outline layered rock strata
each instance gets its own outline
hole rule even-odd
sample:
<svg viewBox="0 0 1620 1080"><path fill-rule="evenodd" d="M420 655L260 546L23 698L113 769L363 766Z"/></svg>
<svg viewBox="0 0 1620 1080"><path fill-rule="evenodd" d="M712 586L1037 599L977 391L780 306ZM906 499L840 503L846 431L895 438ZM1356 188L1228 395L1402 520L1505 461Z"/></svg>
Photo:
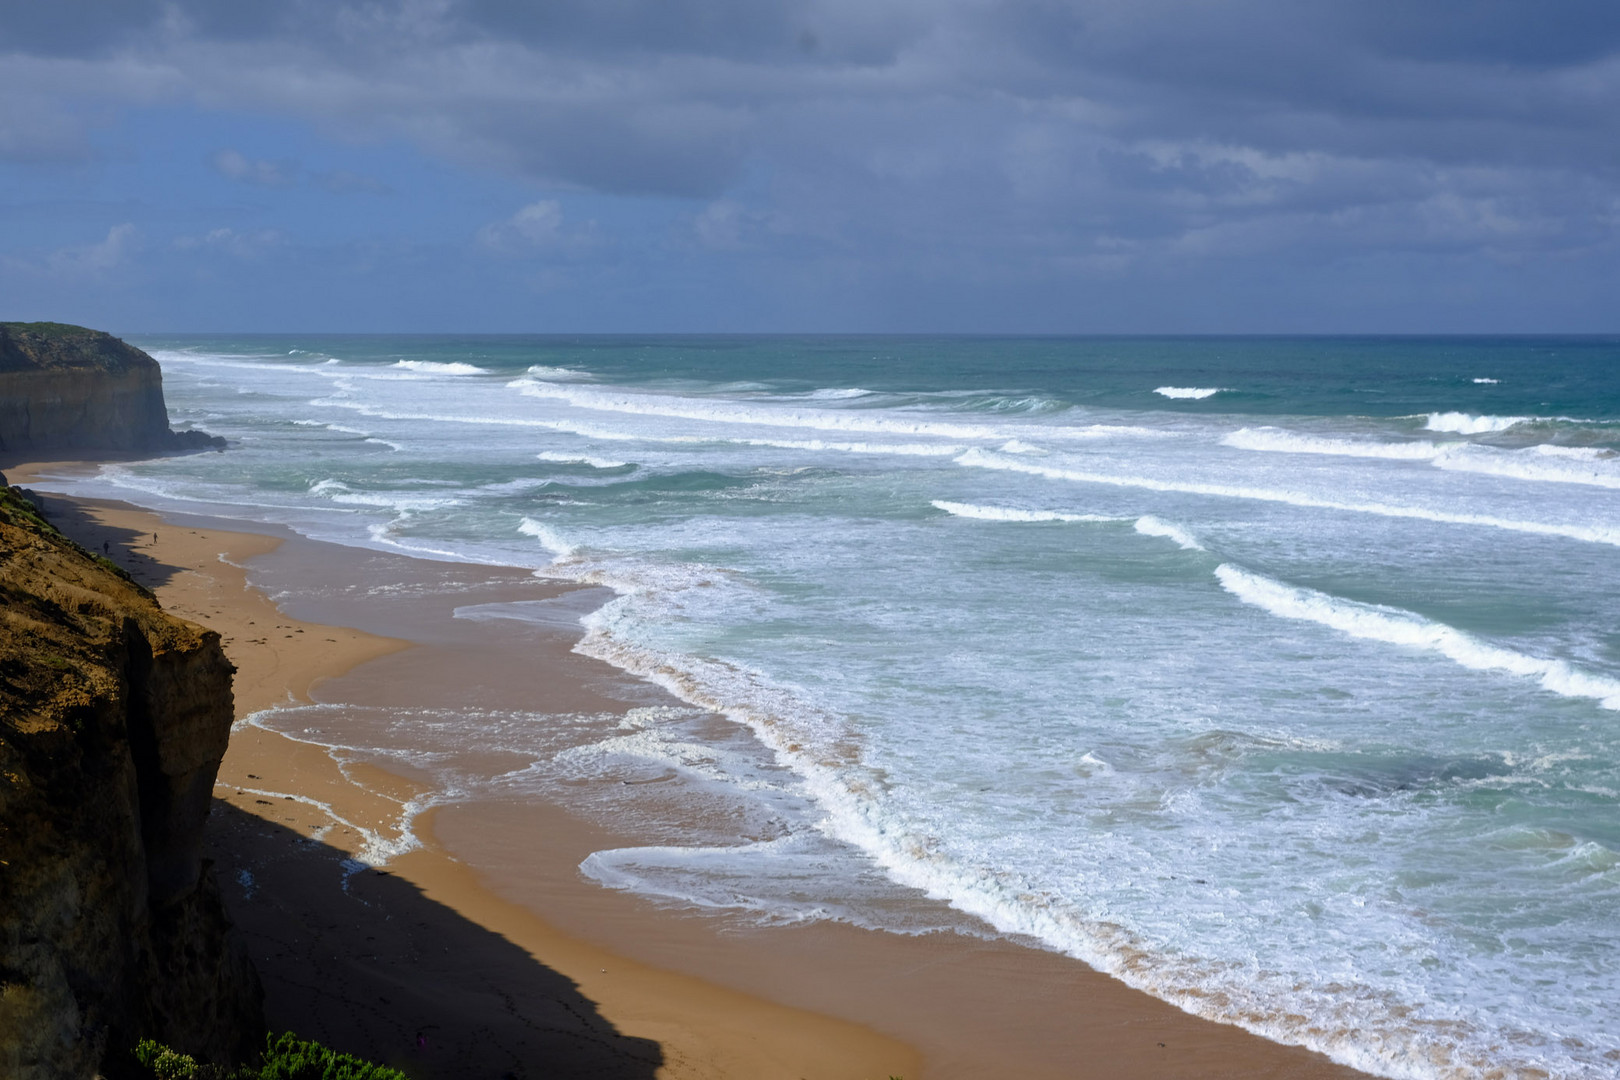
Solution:
<svg viewBox="0 0 1620 1080"><path fill-rule="evenodd" d="M160 366L151 356L104 332L59 323L0 323L0 451L13 455L43 451L167 451L223 448L224 441L202 432L171 432L164 400Z"/></svg>
<svg viewBox="0 0 1620 1080"><path fill-rule="evenodd" d="M261 990L250 962L232 939L216 886L201 856L204 823L233 717L232 669L215 632L163 613L152 595L107 560L88 554L45 522L16 489L0 488L0 1076L22 1080L116 1076L125 1053L142 1037L154 1037L182 1051L217 1062L238 1062L253 1051L262 1035Z"/></svg>

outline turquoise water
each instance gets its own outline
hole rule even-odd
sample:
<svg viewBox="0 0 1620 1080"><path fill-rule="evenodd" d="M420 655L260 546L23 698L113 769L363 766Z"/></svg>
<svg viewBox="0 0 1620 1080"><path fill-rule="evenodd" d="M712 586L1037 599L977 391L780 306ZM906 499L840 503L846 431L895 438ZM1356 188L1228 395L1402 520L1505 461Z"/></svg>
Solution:
<svg viewBox="0 0 1620 1080"><path fill-rule="evenodd" d="M166 508L212 508L352 544L533 568L541 576L612 586L619 598L586 617L582 650L655 681L729 724L679 710L642 710L610 734L564 749L527 734L533 766L505 782L559 790L585 774L672 782L622 785L600 812L643 823L647 846L595 853L581 868L594 879L672 904L769 922L832 918L894 929L1025 934L1185 1007L1389 1076L1612 1076L1620 1066L1620 628L1620 339L324 338L140 338L163 363L172 414L230 439L229 452L106 468L90 489ZM491 738L495 720L470 714L436 721L439 738ZM466 618L557 619L545 604L467 610Z"/></svg>

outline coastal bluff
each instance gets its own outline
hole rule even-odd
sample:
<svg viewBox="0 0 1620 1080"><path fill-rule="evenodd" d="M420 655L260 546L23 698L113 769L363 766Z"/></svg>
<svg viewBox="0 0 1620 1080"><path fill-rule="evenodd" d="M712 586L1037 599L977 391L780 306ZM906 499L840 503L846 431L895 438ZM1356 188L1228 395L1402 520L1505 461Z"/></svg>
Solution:
<svg viewBox="0 0 1620 1080"><path fill-rule="evenodd" d="M223 449L225 440L199 431L175 432L170 430L159 363L146 353L105 332L54 322L0 322L0 452L12 456L41 451L154 452Z"/></svg>
<svg viewBox="0 0 1620 1080"><path fill-rule="evenodd" d="M233 719L232 668L217 633L164 613L150 593L113 564L78 547L45 521L17 489L0 487L0 1075L12 1080L119 1077L137 1040L150 1037L215 1063L245 1061L259 1046L264 1031L259 978L233 934L201 845L215 779Z"/></svg>

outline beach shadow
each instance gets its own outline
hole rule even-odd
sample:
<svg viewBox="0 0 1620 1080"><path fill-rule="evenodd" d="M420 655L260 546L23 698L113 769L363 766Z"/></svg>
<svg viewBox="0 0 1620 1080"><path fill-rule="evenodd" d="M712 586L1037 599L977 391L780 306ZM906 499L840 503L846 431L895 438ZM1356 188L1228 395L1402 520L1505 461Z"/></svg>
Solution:
<svg viewBox="0 0 1620 1080"><path fill-rule="evenodd" d="M651 1080L665 1059L657 1041L622 1035L578 989L574 981L539 963L517 945L422 894L414 885L382 870L361 869L336 849L216 799L209 823L209 846L228 911L263 978L267 1024L397 1068L418 1080L531 1080L542 1077L588 1077L609 1080Z"/></svg>
<svg viewBox="0 0 1620 1080"><path fill-rule="evenodd" d="M186 568L161 562L151 554L154 546L152 534L108 525L98 521L79 504L66 498L23 488L25 496L40 510L41 515L61 532L93 554L104 556L123 569L138 583L149 589L155 589L182 572Z"/></svg>

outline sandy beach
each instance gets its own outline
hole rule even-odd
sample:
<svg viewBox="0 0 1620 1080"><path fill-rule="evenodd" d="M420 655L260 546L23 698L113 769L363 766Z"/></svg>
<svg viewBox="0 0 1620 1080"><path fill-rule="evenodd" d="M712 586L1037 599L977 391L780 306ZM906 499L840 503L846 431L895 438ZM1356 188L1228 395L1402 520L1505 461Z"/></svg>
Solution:
<svg viewBox="0 0 1620 1080"><path fill-rule="evenodd" d="M443 703L568 716L610 716L673 699L571 649L577 630L455 618L457 606L560 598L568 590L515 569L428 562L188 518L169 519L127 505L46 495L47 513L65 532L124 566L172 612L218 629L236 667L237 728L220 776L211 850L226 897L264 977L270 1022L430 1077L549 1076L797 1078L1138 1077L1347 1078L1362 1075L1315 1054L1191 1016L1062 956L1016 943L948 934L908 937L830 923L757 929L668 909L591 884L576 868L594 850L645 842L531 796L446 798L431 776L377 752L398 734L391 717ZM247 719L282 704L327 705L318 739ZM69 466L24 464L4 468L10 483L44 488ZM513 766L497 751L467 754L456 766L484 778Z"/></svg>

